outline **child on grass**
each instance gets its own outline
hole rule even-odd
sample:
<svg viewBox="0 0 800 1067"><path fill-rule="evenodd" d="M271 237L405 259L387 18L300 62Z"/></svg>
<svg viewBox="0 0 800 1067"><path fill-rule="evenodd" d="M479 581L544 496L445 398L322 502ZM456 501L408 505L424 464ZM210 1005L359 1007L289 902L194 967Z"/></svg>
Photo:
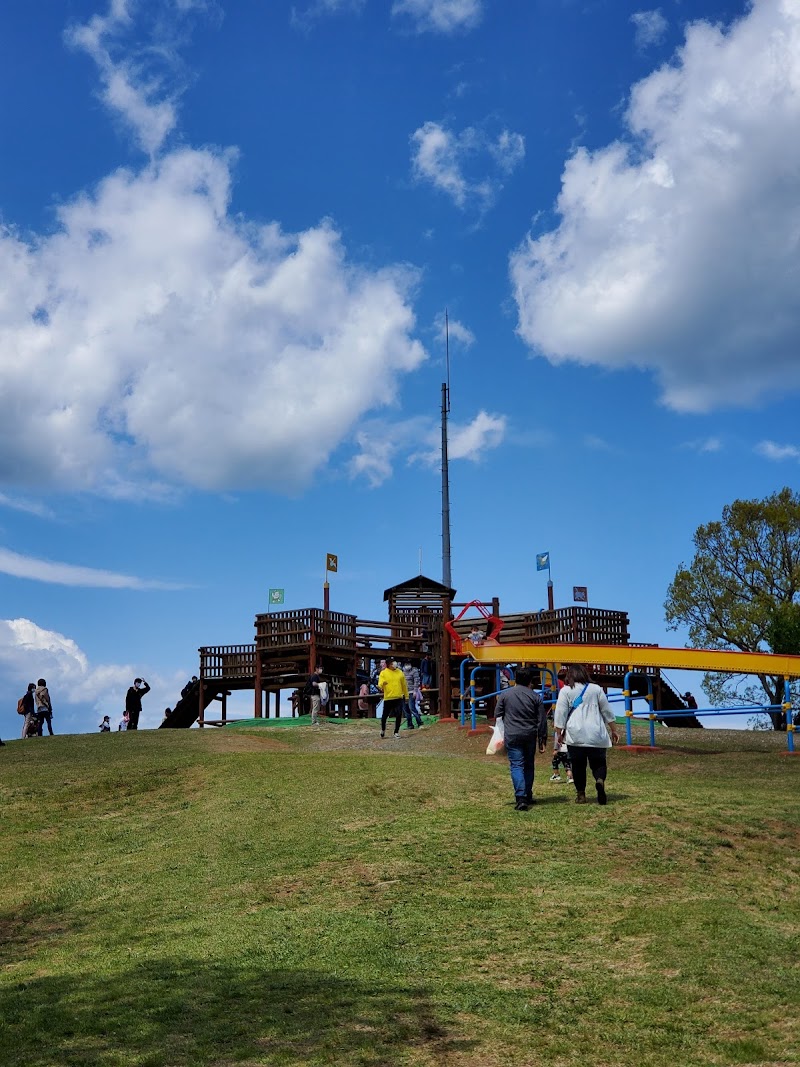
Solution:
<svg viewBox="0 0 800 1067"><path fill-rule="evenodd" d="M559 766L563 763L567 776L567 782L571 784L573 780L570 757L568 751L567 746L564 740L559 742L559 735L555 732L553 742L553 754L552 765L553 773L549 781L559 783L564 781L559 772Z"/></svg>

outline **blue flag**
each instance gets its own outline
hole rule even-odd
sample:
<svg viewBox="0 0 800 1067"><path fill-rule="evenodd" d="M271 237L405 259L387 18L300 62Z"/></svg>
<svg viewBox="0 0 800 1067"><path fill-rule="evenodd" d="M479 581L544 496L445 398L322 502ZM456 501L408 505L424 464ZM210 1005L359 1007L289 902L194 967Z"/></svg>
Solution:
<svg viewBox="0 0 800 1067"><path fill-rule="evenodd" d="M550 561L549 552L544 552L536 554L536 559L537 571L545 570L545 569L549 570L550 566Z"/></svg>

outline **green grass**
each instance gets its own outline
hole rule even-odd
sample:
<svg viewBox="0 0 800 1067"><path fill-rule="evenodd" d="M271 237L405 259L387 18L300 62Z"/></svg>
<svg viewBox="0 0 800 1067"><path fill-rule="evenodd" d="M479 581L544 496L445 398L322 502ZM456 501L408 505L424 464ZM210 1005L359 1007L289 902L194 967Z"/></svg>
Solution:
<svg viewBox="0 0 800 1067"><path fill-rule="evenodd" d="M382 742L372 721L316 729L169 731L37 739L0 749L2 849L0 856L0 1063L5 1067L64 1065L399 1065L459 1067L605 1065L774 1065L800 1062L797 1037L800 832L799 761L779 754L786 738L750 733L659 731L666 750L655 754L612 753L608 808L575 806L567 787L548 784L549 759L540 760L534 811L514 813L506 762L481 755L486 742L445 725Z"/></svg>

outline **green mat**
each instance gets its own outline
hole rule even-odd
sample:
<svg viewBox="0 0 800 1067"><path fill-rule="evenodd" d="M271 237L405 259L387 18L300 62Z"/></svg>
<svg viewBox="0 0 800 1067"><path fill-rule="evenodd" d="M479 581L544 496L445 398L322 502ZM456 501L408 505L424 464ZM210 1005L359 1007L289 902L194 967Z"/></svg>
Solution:
<svg viewBox="0 0 800 1067"><path fill-rule="evenodd" d="M226 728L230 729L237 728L270 727L275 728L286 728L298 726L311 726L311 716L306 714L297 717L263 718L254 718L230 723ZM365 719L348 719L336 717L332 718L320 717L321 728L328 726L336 726L352 722L368 722L376 725L380 725L380 719L372 717ZM423 723L427 725L438 721L438 716L423 715ZM401 729L405 730L407 727L404 720Z"/></svg>

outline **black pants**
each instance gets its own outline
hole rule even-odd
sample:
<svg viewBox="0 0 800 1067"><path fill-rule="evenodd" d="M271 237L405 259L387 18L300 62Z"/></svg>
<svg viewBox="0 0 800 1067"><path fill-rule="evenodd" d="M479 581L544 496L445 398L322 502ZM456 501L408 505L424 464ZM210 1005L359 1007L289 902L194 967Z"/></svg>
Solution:
<svg viewBox="0 0 800 1067"><path fill-rule="evenodd" d="M605 780L607 773L606 748L587 747L567 745L572 766L573 779L577 792L586 792L586 776L587 761L595 779Z"/></svg>
<svg viewBox="0 0 800 1067"><path fill-rule="evenodd" d="M384 700L381 721L381 732L384 734L388 718L394 715L395 721L395 734L399 732L403 710L404 702L403 697L395 699Z"/></svg>
<svg viewBox="0 0 800 1067"><path fill-rule="evenodd" d="M127 729L129 730L138 730L138 723L140 714L140 710L133 709L129 711L129 721Z"/></svg>

